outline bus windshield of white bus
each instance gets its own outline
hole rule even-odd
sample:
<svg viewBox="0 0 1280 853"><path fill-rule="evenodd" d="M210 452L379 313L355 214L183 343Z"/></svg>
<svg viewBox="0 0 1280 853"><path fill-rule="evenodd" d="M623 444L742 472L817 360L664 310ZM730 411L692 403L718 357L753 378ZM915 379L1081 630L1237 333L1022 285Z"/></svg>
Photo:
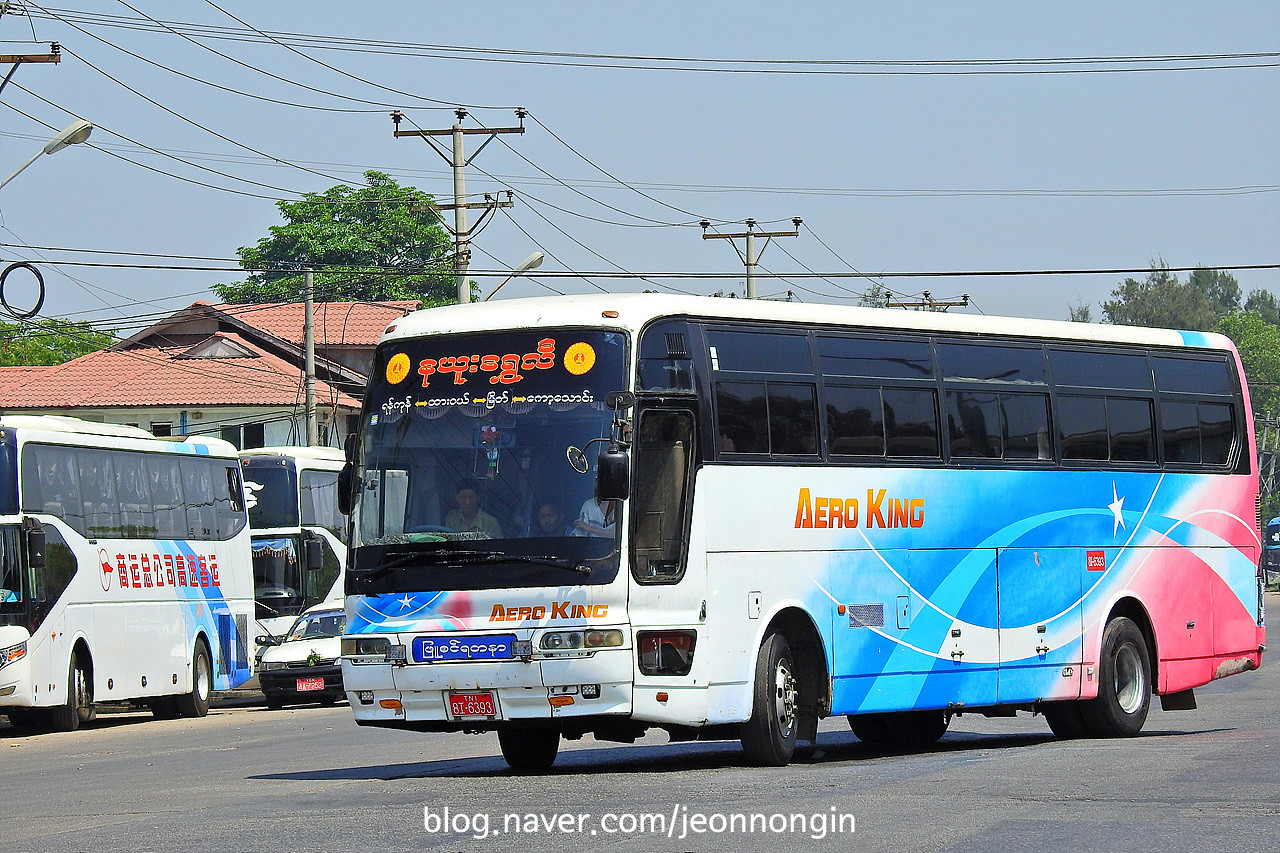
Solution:
<svg viewBox="0 0 1280 853"><path fill-rule="evenodd" d="M609 437L615 414L604 405L607 393L625 388L625 335L614 332L575 330L537 330L389 341L382 346L367 397L357 473L349 591L437 590L609 583L618 570L616 502L596 500L594 461ZM569 462L570 448L585 449L590 468L582 474Z"/></svg>

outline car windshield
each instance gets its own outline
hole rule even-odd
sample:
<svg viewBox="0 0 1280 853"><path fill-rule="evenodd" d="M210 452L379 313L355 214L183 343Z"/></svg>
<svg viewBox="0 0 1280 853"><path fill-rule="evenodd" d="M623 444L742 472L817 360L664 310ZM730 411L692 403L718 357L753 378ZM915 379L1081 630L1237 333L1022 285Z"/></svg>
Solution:
<svg viewBox="0 0 1280 853"><path fill-rule="evenodd" d="M297 620L286 637L286 641L306 640L340 636L345 625L345 613L339 609L332 611L323 611L304 615Z"/></svg>
<svg viewBox="0 0 1280 853"><path fill-rule="evenodd" d="M614 414L603 404L607 393L625 387L625 336L611 331L540 331L391 341L381 347L366 410L354 522L352 576L362 583L377 578L381 589L462 589L608 582L617 572L615 505L594 499L594 460L610 435ZM570 462L572 447L586 453Z"/></svg>

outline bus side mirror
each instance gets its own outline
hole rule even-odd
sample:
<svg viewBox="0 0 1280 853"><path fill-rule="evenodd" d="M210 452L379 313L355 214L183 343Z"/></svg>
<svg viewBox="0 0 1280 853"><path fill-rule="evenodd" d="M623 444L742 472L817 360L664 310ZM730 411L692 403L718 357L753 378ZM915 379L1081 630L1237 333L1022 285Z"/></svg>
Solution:
<svg viewBox="0 0 1280 853"><path fill-rule="evenodd" d="M27 558L28 566L32 568L44 568L46 564L46 535L44 529L37 523L36 527L29 528L25 531Z"/></svg>
<svg viewBox="0 0 1280 853"><path fill-rule="evenodd" d="M308 571L317 571L321 569L323 565L323 559L321 543L318 538L313 537L304 540L302 544L304 559L304 565Z"/></svg>
<svg viewBox="0 0 1280 853"><path fill-rule="evenodd" d="M625 500L629 498L628 454L623 450L611 448L599 453L597 461L596 495L601 500Z"/></svg>
<svg viewBox="0 0 1280 853"><path fill-rule="evenodd" d="M344 464L338 475L337 488L337 503L339 511L345 515L350 515L354 504L354 496L352 492L353 464L349 461Z"/></svg>

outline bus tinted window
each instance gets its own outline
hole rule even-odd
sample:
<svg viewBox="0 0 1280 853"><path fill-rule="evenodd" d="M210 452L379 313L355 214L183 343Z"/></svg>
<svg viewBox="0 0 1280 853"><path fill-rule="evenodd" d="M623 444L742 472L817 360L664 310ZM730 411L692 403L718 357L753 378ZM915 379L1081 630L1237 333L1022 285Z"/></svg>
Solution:
<svg viewBox="0 0 1280 853"><path fill-rule="evenodd" d="M1103 397L1059 395L1056 402L1057 425L1063 460L1108 460L1109 452L1105 402Z"/></svg>
<svg viewBox="0 0 1280 853"><path fill-rule="evenodd" d="M1109 397L1106 402L1111 461L1154 462L1156 458L1151 401L1144 399L1133 399Z"/></svg>
<svg viewBox="0 0 1280 853"><path fill-rule="evenodd" d="M707 330L712 369L726 371L809 374L813 372L807 335L760 332L744 332L717 330Z"/></svg>
<svg viewBox="0 0 1280 853"><path fill-rule="evenodd" d="M1002 430L1000 424L999 399L997 394L984 392L950 392L946 393L946 420L949 449L951 457L984 458L1003 458Z"/></svg>
<svg viewBox="0 0 1280 853"><path fill-rule="evenodd" d="M1164 391L1194 393L1202 395L1232 395L1233 391L1229 367L1225 361L1158 356L1153 359L1157 389Z"/></svg>
<svg viewBox="0 0 1280 853"><path fill-rule="evenodd" d="M1198 408L1201 443L1202 463L1210 465L1224 465L1229 461L1234 437L1236 432L1232 406L1227 404L1211 403L1201 403Z"/></svg>
<svg viewBox="0 0 1280 853"><path fill-rule="evenodd" d="M1049 429L1048 406L1047 394L1000 394L1003 429L1005 459L1052 460L1054 455Z"/></svg>
<svg viewBox="0 0 1280 853"><path fill-rule="evenodd" d="M887 455L909 457L939 457L939 433L935 391L898 388L886 388L882 390L883 397Z"/></svg>
<svg viewBox="0 0 1280 853"><path fill-rule="evenodd" d="M326 528L345 541L346 519L337 509L337 472L329 471L304 470L299 473L301 524Z"/></svg>
<svg viewBox="0 0 1280 853"><path fill-rule="evenodd" d="M716 398L720 448L722 452L767 454L769 450L768 443L768 415L764 383L743 383L723 382L717 384Z"/></svg>
<svg viewBox="0 0 1280 853"><path fill-rule="evenodd" d="M768 399L771 452L777 455L817 455L818 446L816 389L814 385L770 382L768 386Z"/></svg>
<svg viewBox="0 0 1280 853"><path fill-rule="evenodd" d="M927 341L906 339L884 339L828 336L819 335L816 339L821 372L827 376L846 376L876 378L931 379L934 377L931 352Z"/></svg>
<svg viewBox="0 0 1280 853"><path fill-rule="evenodd" d="M826 405L826 414L830 451L832 456L883 456L885 452L884 422L879 388L826 386L824 390Z"/></svg>
<svg viewBox="0 0 1280 853"><path fill-rule="evenodd" d="M938 343L937 348L940 367L944 379L976 381L991 381L1042 384L1046 383L1043 351L1039 348L949 343Z"/></svg>
<svg viewBox="0 0 1280 853"><path fill-rule="evenodd" d="M1145 355L1126 353L1068 350L1050 350L1048 356L1054 383L1059 386L1096 387L1129 390L1150 390L1152 383L1152 374Z"/></svg>

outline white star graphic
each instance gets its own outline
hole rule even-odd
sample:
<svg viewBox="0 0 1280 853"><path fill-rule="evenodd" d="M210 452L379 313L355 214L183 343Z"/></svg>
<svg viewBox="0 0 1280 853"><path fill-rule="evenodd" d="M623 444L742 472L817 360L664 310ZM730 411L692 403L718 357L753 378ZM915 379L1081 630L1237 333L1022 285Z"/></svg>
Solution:
<svg viewBox="0 0 1280 853"><path fill-rule="evenodd" d="M1113 537L1119 528L1127 529L1122 516L1124 498L1117 496L1115 483L1113 481L1113 502L1107 506L1112 512L1114 516L1113 531Z"/></svg>
<svg viewBox="0 0 1280 853"><path fill-rule="evenodd" d="M407 594L399 600L400 605L401 609L405 609L409 607L413 604L413 598Z"/></svg>

